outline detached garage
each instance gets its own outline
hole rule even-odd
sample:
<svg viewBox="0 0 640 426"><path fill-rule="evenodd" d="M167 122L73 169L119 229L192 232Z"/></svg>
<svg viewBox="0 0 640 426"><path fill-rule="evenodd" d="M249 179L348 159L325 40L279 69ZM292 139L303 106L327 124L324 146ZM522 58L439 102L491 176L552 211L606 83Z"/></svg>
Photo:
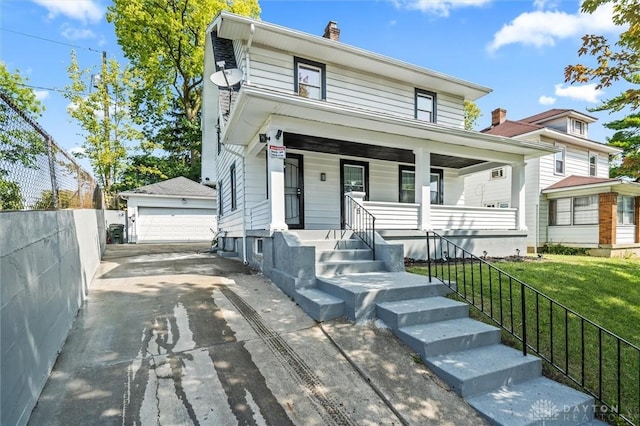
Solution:
<svg viewBox="0 0 640 426"><path fill-rule="evenodd" d="M201 242L212 241L217 230L216 191L209 187L200 184L183 177L178 177L166 181L141 187L118 194L127 201L127 226L129 242L138 243L181 242Z"/></svg>

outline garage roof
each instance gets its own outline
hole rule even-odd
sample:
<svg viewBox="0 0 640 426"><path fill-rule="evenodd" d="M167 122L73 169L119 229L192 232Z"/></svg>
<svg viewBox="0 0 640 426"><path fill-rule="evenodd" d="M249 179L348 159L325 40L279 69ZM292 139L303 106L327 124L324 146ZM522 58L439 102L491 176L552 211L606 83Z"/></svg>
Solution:
<svg viewBox="0 0 640 426"><path fill-rule="evenodd" d="M216 190L207 186L195 182L185 177L177 177L165 181L136 188L132 190L120 193L120 196L125 198L131 196L176 196L189 198L190 197L207 198L216 199Z"/></svg>

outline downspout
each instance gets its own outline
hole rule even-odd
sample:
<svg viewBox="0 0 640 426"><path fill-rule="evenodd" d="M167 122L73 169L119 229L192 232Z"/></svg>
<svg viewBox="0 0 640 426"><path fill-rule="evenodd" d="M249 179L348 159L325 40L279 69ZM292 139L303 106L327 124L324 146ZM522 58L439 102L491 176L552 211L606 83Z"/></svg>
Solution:
<svg viewBox="0 0 640 426"><path fill-rule="evenodd" d="M245 82L250 85L250 73L251 69L250 62L250 50L252 43L255 31L255 25L252 23L250 26L250 33L246 47L245 54Z"/></svg>

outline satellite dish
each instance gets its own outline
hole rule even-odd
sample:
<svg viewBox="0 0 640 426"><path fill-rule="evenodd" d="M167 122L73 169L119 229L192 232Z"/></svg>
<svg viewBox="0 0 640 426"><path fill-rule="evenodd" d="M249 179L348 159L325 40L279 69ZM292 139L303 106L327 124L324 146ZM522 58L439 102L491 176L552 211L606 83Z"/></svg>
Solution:
<svg viewBox="0 0 640 426"><path fill-rule="evenodd" d="M220 87L230 87L235 85L241 81L243 77L243 73L238 69L232 68L230 69L223 69L214 73L210 76L210 80L215 84Z"/></svg>

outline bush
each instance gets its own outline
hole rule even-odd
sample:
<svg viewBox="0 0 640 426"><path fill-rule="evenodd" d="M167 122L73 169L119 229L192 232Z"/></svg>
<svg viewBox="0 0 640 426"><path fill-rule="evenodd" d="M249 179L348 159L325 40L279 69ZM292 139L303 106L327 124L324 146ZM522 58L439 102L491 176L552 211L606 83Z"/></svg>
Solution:
<svg viewBox="0 0 640 426"><path fill-rule="evenodd" d="M564 246L560 244L553 244L545 243L539 251L540 253L545 254L570 255L589 256L589 248L570 247Z"/></svg>

